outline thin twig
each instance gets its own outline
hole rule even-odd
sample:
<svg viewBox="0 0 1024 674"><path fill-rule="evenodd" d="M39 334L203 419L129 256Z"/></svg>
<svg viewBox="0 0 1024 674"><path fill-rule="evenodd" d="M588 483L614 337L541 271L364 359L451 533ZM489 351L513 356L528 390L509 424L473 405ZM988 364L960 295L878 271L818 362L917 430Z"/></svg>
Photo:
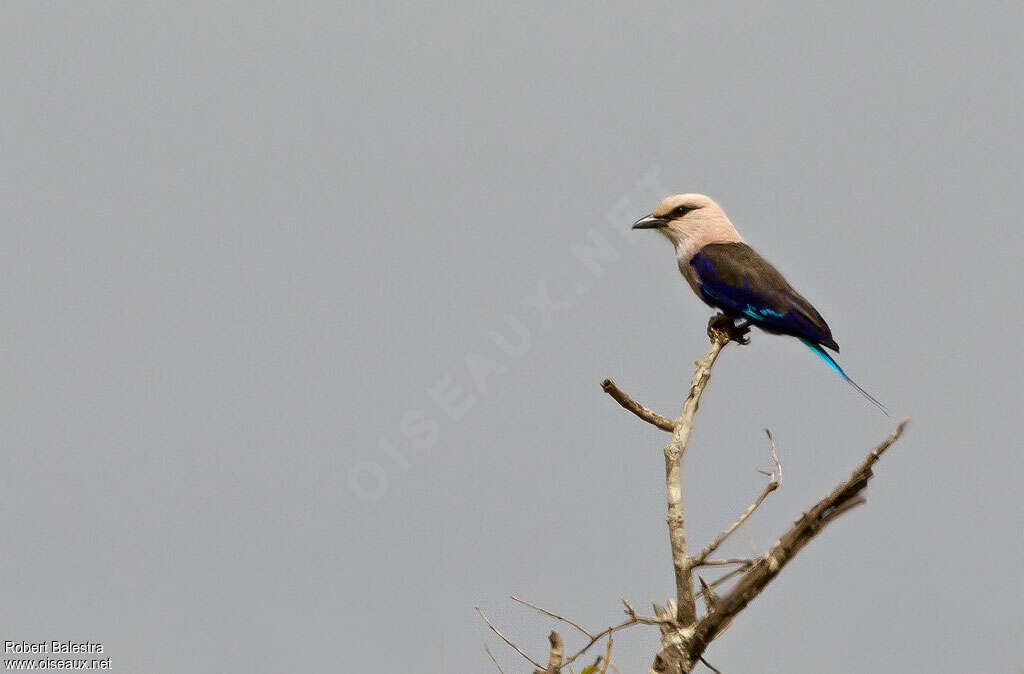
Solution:
<svg viewBox="0 0 1024 674"><path fill-rule="evenodd" d="M509 597L514 601L537 611L543 614L561 621L573 627L589 638L594 638L593 634L575 622L545 609L541 607L521 599L513 595Z"/></svg>
<svg viewBox="0 0 1024 674"><path fill-rule="evenodd" d="M769 430L765 429L770 443L772 457L776 467L774 472L770 473L771 480L764 488L757 498L739 518L703 549L691 562L692 568L707 564L706 559L738 528L748 519L765 500L767 496L781 485L782 475L782 468L777 453L774 440Z"/></svg>
<svg viewBox="0 0 1024 674"><path fill-rule="evenodd" d="M641 623L641 621L634 618L630 618L622 623L608 628L597 634L583 647L573 655L567 658L563 662L563 667L567 666L573 662L588 650L603 637L609 636L616 631Z"/></svg>
<svg viewBox="0 0 1024 674"><path fill-rule="evenodd" d="M481 617L493 632L497 635L507 644L532 664L539 669L545 669L542 665L532 658L518 646L499 631L489 620L479 607L474 607Z"/></svg>
<svg viewBox="0 0 1024 674"><path fill-rule="evenodd" d="M504 674L504 671L490 650L488 646L484 645L484 649L498 670L500 674Z"/></svg>
<svg viewBox="0 0 1024 674"><path fill-rule="evenodd" d="M631 605L625 599L621 600L629 619L615 626L609 628L599 633L594 634L574 621L534 604L521 599L513 595L509 597L514 601L571 626L586 636L589 641L580 650L563 660L562 667L568 666L605 636L611 637L612 632L638 624L653 625L661 625L666 621L639 615ZM519 650L515 645L510 643L517 651Z"/></svg>
<svg viewBox="0 0 1024 674"><path fill-rule="evenodd" d="M723 673L708 662L708 661L701 656L699 658L700 662L717 674L721 674Z"/></svg>
<svg viewBox="0 0 1024 674"><path fill-rule="evenodd" d="M782 479L783 479L781 463L778 456L775 442L770 430L766 428L765 432L770 444L771 453L776 469L776 473L769 473L769 477L771 477L781 486Z"/></svg>
<svg viewBox="0 0 1024 674"><path fill-rule="evenodd" d="M628 619L617 625L608 628L598 633L594 634L576 623L545 609L513 596L510 599L570 625L587 636L589 640L584 646L571 656L564 658L561 649L561 639L556 632L552 632L550 637L552 650L551 657L555 655L556 644L553 638L558 637L558 645L559 667L564 668L571 664L593 646L606 636L610 638L615 631L624 629L638 624L662 626L666 621L639 615L626 600L622 600ZM547 671L513 642L500 632L489 620L479 607L474 607L493 632L532 664L540 671Z"/></svg>
<svg viewBox="0 0 1024 674"><path fill-rule="evenodd" d="M627 394L617 387L613 380L605 379L601 385L603 390L624 408L643 420L663 430L670 432L674 431L675 422L670 419L647 408L634 400Z"/></svg>

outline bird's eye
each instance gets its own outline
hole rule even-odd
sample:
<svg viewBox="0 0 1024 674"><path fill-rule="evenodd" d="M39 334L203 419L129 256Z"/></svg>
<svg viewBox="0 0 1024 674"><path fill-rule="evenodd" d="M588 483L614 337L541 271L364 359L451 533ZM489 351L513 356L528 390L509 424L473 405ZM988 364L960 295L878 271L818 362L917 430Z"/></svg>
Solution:
<svg viewBox="0 0 1024 674"><path fill-rule="evenodd" d="M672 212L674 217L681 217L693 210L695 210L694 207L686 206L687 205L682 205L675 208Z"/></svg>

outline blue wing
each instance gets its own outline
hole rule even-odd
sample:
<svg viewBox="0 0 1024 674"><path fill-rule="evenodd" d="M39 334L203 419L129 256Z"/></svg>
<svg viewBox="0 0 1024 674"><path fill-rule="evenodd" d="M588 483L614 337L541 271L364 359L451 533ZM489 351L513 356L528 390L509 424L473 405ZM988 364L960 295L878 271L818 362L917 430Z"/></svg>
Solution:
<svg viewBox="0 0 1024 674"><path fill-rule="evenodd" d="M838 345L832 337L830 328L814 307L790 286L779 272L745 243L709 244L697 252L689 262L697 280L698 287L705 301L735 318L746 318L759 327L770 332L804 338L838 351Z"/></svg>
<svg viewBox="0 0 1024 674"><path fill-rule="evenodd" d="M848 383L886 414L886 408L848 376L842 368L822 347L839 350L828 325L812 305L791 287L781 274L750 247L742 243L727 243L704 246L689 262L700 292L706 302L735 318L746 318L759 327L769 332L796 336Z"/></svg>

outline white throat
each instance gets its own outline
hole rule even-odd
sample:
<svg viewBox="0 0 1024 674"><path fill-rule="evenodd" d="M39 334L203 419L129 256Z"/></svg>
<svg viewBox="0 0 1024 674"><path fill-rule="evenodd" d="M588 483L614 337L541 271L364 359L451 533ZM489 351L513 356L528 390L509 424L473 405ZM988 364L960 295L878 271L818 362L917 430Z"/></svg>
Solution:
<svg viewBox="0 0 1024 674"><path fill-rule="evenodd" d="M666 235L672 242L674 246L677 259L680 263L687 263L703 246L699 239L688 233L677 236L670 236Z"/></svg>

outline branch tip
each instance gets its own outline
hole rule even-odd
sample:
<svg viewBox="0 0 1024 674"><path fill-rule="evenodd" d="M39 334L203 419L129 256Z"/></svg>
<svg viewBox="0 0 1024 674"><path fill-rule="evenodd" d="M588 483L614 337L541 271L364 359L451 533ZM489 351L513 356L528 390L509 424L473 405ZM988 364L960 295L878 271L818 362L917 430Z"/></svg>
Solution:
<svg viewBox="0 0 1024 674"><path fill-rule="evenodd" d="M631 412L639 418L667 432L672 432L675 427L675 421L649 409L634 400L624 392L610 379L606 379L601 383L602 389L607 393L626 410Z"/></svg>

